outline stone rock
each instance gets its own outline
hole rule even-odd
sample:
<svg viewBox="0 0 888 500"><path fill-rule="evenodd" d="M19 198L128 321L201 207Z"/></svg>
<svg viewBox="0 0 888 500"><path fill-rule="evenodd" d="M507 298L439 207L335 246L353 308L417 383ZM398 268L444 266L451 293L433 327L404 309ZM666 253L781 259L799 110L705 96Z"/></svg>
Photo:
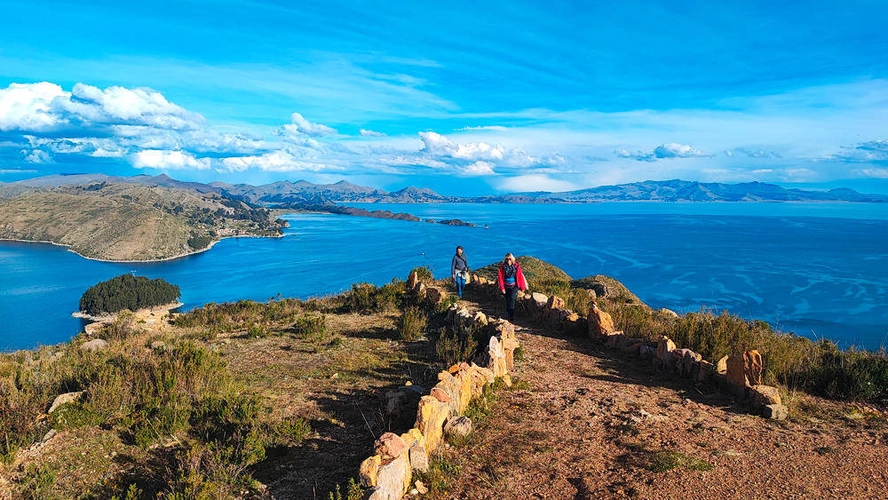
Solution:
<svg viewBox="0 0 888 500"><path fill-rule="evenodd" d="M408 455L403 453L400 457L381 465L378 470L377 475L376 488L369 498L373 500L400 500L409 489L412 478L412 471Z"/></svg>
<svg viewBox="0 0 888 500"><path fill-rule="evenodd" d="M652 345L647 344L643 344L639 349L639 356L643 359L648 359L656 357L657 347Z"/></svg>
<svg viewBox="0 0 888 500"><path fill-rule="evenodd" d="M414 483L414 484L416 491L417 489L418 494L426 494L428 491L428 487L426 487L422 481L418 480Z"/></svg>
<svg viewBox="0 0 888 500"><path fill-rule="evenodd" d="M419 280L418 279L418 274L416 271L412 271L409 275L407 280L407 284L406 285L408 290L414 290Z"/></svg>
<svg viewBox="0 0 888 500"><path fill-rule="evenodd" d="M745 367L745 358L743 354L736 354L728 357L727 362L727 370L726 374L728 384L735 388L744 388L749 385L747 379Z"/></svg>
<svg viewBox="0 0 888 500"><path fill-rule="evenodd" d="M415 445L409 449L409 457L412 470L422 472L428 472L429 468L429 459L424 447L420 445Z"/></svg>
<svg viewBox="0 0 888 500"><path fill-rule="evenodd" d="M702 360L702 355L694 352L689 349L682 349L682 358L677 361L677 370L680 376L691 377L698 371Z"/></svg>
<svg viewBox="0 0 888 500"><path fill-rule="evenodd" d="M710 378L714 370L715 366L708 361L701 359L697 373L694 378L695 382L699 383L703 383L707 382Z"/></svg>
<svg viewBox="0 0 888 500"><path fill-rule="evenodd" d="M548 297L542 293L532 292L530 299L533 311L538 314L542 311L546 311L546 305L548 302Z"/></svg>
<svg viewBox="0 0 888 500"><path fill-rule="evenodd" d="M716 373L726 375L727 373L727 361L729 357L730 356L724 356L717 362L716 369Z"/></svg>
<svg viewBox="0 0 888 500"><path fill-rule="evenodd" d="M782 421L786 419L788 415L788 411L787 407L781 404L775 404L771 405L766 405L762 410L762 415L764 418L778 420Z"/></svg>
<svg viewBox="0 0 888 500"><path fill-rule="evenodd" d="M627 354L632 356L636 356L640 354L641 348L647 344L643 341L637 341L627 346L622 348L623 352Z"/></svg>
<svg viewBox="0 0 888 500"><path fill-rule="evenodd" d="M550 311L554 309L563 309L565 306L565 301L561 298L553 295L553 296L549 298L546 304L546 309Z"/></svg>
<svg viewBox="0 0 888 500"><path fill-rule="evenodd" d="M397 458L399 457L408 450L408 446L400 436L391 432L386 432L375 441L375 453L378 455L384 460L391 458Z"/></svg>
<svg viewBox="0 0 888 500"><path fill-rule="evenodd" d="M479 311L474 314L473 320L473 326L476 328L480 328L487 327L489 323L487 316L483 312Z"/></svg>
<svg viewBox="0 0 888 500"><path fill-rule="evenodd" d="M377 454L366 459L360 464L359 471L361 485L368 488L376 486L377 482L378 470L381 464L381 457Z"/></svg>
<svg viewBox="0 0 888 500"><path fill-rule="evenodd" d="M749 350L744 353L744 368L748 383L753 386L756 385L761 384L761 379L763 368L762 358L757 350Z"/></svg>
<svg viewBox="0 0 888 500"><path fill-rule="evenodd" d="M442 289L437 287L427 287L425 297L427 303L433 306L438 304L443 301L446 296L446 292Z"/></svg>
<svg viewBox="0 0 888 500"><path fill-rule="evenodd" d="M658 310L665 315L673 318L677 318L680 316L672 310L665 308Z"/></svg>
<svg viewBox="0 0 888 500"><path fill-rule="evenodd" d="M445 436L450 437L456 436L463 437L467 436L472 432L473 426L472 422L467 416L457 416L447 421L444 427L444 432Z"/></svg>
<svg viewBox="0 0 888 500"><path fill-rule="evenodd" d="M434 397L439 401L446 403L450 402L452 398L442 389L436 386L431 390L430 395Z"/></svg>
<svg viewBox="0 0 888 500"><path fill-rule="evenodd" d="M420 400L417 412L417 417L416 421L417 427L424 437L426 452L434 451L442 442L444 423L451 417L451 408L449 404L440 402L432 396L423 396Z"/></svg>
<svg viewBox="0 0 888 500"><path fill-rule="evenodd" d="M418 429L414 427L405 433L400 436L408 446L409 449L415 446L424 446L424 438L422 434Z"/></svg>
<svg viewBox="0 0 888 500"><path fill-rule="evenodd" d="M593 302L590 310L588 314L588 331L590 338L597 339L606 336L612 332L616 331L613 320L610 314L598 308L597 304Z"/></svg>
<svg viewBox="0 0 888 500"><path fill-rule="evenodd" d="M663 336L658 342L655 359L659 361L658 365L663 368L668 369L672 368L674 365L674 358L671 352L676 349L676 345L672 340L665 336Z"/></svg>
<svg viewBox="0 0 888 500"><path fill-rule="evenodd" d="M54 400L49 409L47 413L50 414L54 412L61 405L78 401L84 393L84 391L78 391L74 392L71 392L58 395Z"/></svg>
<svg viewBox="0 0 888 500"><path fill-rule="evenodd" d="M79 349L89 352L97 352L103 350L108 347L108 342L103 339L93 339L81 345Z"/></svg>
<svg viewBox="0 0 888 500"><path fill-rule="evenodd" d="M750 387L750 400L753 406L760 408L772 405L781 405L782 401L777 388L770 386L760 384Z"/></svg>

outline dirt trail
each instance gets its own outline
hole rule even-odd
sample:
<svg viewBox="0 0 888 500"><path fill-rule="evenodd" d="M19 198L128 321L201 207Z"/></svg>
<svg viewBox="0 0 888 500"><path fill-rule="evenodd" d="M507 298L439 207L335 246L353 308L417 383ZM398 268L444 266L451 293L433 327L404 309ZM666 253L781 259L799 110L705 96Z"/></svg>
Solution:
<svg viewBox="0 0 888 500"><path fill-rule="evenodd" d="M747 409L724 393L696 389L690 381L657 371L639 360L625 357L585 338L564 337L535 327L519 316L517 334L526 354L516 369L521 388L502 392L495 413L479 425L477 438L464 447L448 449L442 459L460 470L448 482L448 492L432 494L430 498L490 499L565 498L884 498L888 487L888 426L883 415L869 419L845 405L799 396L789 403L793 410L789 421L777 422L750 415ZM481 308L496 315L497 303L484 304Z"/></svg>

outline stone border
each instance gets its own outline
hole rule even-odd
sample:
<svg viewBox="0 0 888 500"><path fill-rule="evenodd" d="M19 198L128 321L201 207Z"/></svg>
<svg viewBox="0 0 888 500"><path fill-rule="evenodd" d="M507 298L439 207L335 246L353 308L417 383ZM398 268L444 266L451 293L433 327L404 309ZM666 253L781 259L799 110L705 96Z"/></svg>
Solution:
<svg viewBox="0 0 888 500"><path fill-rule="evenodd" d="M463 415L473 399L481 395L485 387L500 379L507 385L511 385L510 371L514 370L514 351L519 345L515 335L514 325L504 320L490 320L482 313L471 314L467 309L454 305L447 311L448 328L460 334L467 334L480 328L490 329L491 335L486 351L479 353L473 362L462 362L438 373L438 383L427 392L408 385L386 394L386 410L389 415L395 414L412 399L418 398L415 423L409 431L400 435L389 432L379 437L374 444L374 454L361 463L359 473L362 486L368 488L366 498L373 500L400 500L410 489L414 471L428 471L428 456L442 446L447 435L465 435L471 432L471 421ZM415 273L411 273L407 286L416 300L433 306L446 298L447 292L437 287L427 287L416 279Z"/></svg>

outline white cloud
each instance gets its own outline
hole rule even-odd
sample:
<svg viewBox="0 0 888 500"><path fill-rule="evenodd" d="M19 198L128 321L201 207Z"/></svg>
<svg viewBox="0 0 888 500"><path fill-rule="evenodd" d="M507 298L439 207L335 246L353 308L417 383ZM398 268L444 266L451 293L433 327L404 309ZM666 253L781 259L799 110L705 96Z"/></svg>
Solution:
<svg viewBox="0 0 888 500"><path fill-rule="evenodd" d="M341 170L341 167L318 161L307 161L298 157L290 152L284 150L280 150L261 155L225 158L221 160L224 170L240 172L251 169L273 172L281 172L304 171L319 172L329 170Z"/></svg>
<svg viewBox="0 0 888 500"><path fill-rule="evenodd" d="M534 192L538 191L561 192L573 190L577 188L575 184L570 182L554 179L545 175L533 174L510 177L503 177L498 182L498 188L503 191L510 192Z"/></svg>
<svg viewBox="0 0 888 500"><path fill-rule="evenodd" d="M696 149L689 145L674 143L667 143L659 145L650 152L646 152L638 151L633 153L624 148L615 149L614 154L623 158L631 158L640 161L652 162L661 159L707 157L713 155Z"/></svg>
<svg viewBox="0 0 888 500"><path fill-rule="evenodd" d="M873 168L869 169L864 169L859 171L863 176L872 178L883 179L888 179L888 168Z"/></svg>
<svg viewBox="0 0 888 500"><path fill-rule="evenodd" d="M27 163L44 164L52 163L53 161L52 156L47 152L39 149L35 149L28 152L27 150L21 152L25 155L24 159Z"/></svg>
<svg viewBox="0 0 888 500"><path fill-rule="evenodd" d="M463 170L463 172L469 175L491 175L495 173L493 168L493 164L482 160L479 160L467 166Z"/></svg>
<svg viewBox="0 0 888 500"><path fill-rule="evenodd" d="M53 102L58 98L67 95L60 86L46 82L32 84L20 84L12 83L5 89L0 89L0 130L5 131L13 130L32 131L42 131L49 130L57 126L64 119L53 111Z"/></svg>
<svg viewBox="0 0 888 500"><path fill-rule="evenodd" d="M883 162L888 161L888 140L875 140L859 144L853 148L843 147L841 151L832 154L826 155L826 159L834 159L852 163Z"/></svg>
<svg viewBox="0 0 888 500"><path fill-rule="evenodd" d="M379 132L371 130L365 129L360 129L360 135L363 137L384 137L387 135L386 134Z"/></svg>
<svg viewBox="0 0 888 500"><path fill-rule="evenodd" d="M133 156L132 163L134 167L139 168L172 169L176 170L181 169L191 169L202 170L209 169L211 165L211 161L207 158L196 158L189 153L181 151L145 150L137 152Z"/></svg>
<svg viewBox="0 0 888 500"><path fill-rule="evenodd" d="M121 87L110 87L103 90L96 87L79 83L75 85L72 92L65 91L58 85L46 82L30 84L11 84L5 89L0 89L0 130L7 131L14 130L36 132L46 132L63 129L73 134L82 134L76 130L94 133L97 126L126 125L143 125L161 129L182 130L197 128L202 120L200 116L169 102L159 93L150 89L128 89Z"/></svg>
<svg viewBox="0 0 888 500"><path fill-rule="evenodd" d="M284 125L282 128L283 135L297 137L305 136L314 137L337 134L336 130L328 126L321 124L309 122L299 112L294 112L291 116L292 123Z"/></svg>

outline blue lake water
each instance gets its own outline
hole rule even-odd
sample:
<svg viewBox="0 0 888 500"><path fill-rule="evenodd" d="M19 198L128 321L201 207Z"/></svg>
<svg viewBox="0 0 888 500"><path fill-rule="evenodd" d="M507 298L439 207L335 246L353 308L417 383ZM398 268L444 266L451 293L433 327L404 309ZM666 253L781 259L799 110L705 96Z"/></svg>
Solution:
<svg viewBox="0 0 888 500"><path fill-rule="evenodd" d="M505 252L538 257L558 266L575 278L604 273L619 279L651 307L687 312L703 307L767 321L777 328L813 338L823 337L875 350L888 341L888 204L714 203L603 203L583 205L494 205L488 204L364 205L367 209L386 209L438 220L456 218L479 224L474 228L335 215L296 214L285 217L291 223L283 238L244 238L223 240L207 252L164 263L115 264L88 260L57 246L0 241L0 350L6 351L66 341L83 329L81 321L71 317L85 288L128 271L180 285L185 310L207 303L250 299L264 301L276 296L305 298L344 291L357 281L381 285L396 277L404 279L411 268L428 264L438 278L448 275L450 259L457 243L464 246L472 268L499 261Z"/></svg>

